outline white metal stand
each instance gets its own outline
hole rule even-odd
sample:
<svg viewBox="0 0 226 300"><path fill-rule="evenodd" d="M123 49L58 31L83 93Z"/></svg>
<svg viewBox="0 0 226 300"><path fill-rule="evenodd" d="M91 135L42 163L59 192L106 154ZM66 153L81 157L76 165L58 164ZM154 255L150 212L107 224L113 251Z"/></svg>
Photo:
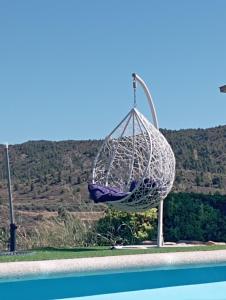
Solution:
<svg viewBox="0 0 226 300"><path fill-rule="evenodd" d="M156 112L151 94L146 84L137 74L133 73L132 75L135 81L136 80L141 85L146 95L149 105L151 112L151 113L153 120L153 124L159 131L158 121ZM158 247L162 247L164 242L163 237L163 200L161 200L159 204L158 211L158 230L157 243Z"/></svg>

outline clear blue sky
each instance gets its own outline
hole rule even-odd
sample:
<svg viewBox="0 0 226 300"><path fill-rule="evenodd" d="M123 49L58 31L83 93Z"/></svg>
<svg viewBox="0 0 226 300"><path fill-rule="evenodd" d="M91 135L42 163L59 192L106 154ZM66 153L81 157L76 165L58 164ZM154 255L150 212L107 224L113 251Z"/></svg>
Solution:
<svg viewBox="0 0 226 300"><path fill-rule="evenodd" d="M160 127L169 129L192 128L204 128L226 124L226 94L220 94L218 87L226 82L226 0L157 1L149 0L130 1L126 0L72 0L6 1L0 0L0 99L1 103L0 134L0 142L19 143L31 140L99 139L106 135L130 109L133 99L131 84L131 73L136 72L145 80L152 92L158 114ZM138 91L138 107L148 116L148 110L143 93Z"/></svg>

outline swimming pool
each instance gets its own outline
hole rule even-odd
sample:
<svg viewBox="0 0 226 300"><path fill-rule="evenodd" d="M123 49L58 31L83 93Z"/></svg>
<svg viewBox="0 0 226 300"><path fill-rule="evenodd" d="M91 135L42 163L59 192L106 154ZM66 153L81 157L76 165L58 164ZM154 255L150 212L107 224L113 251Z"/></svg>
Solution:
<svg viewBox="0 0 226 300"><path fill-rule="evenodd" d="M226 299L226 264L218 264L220 265L181 266L178 268L173 268L155 269L125 272L86 275L72 274L68 276L57 277L35 278L23 280L5 280L0 283L0 300L28 300L34 300L67 299L96 300L143 299L155 299L162 300L166 299L183 300L187 299L192 300L215 300Z"/></svg>

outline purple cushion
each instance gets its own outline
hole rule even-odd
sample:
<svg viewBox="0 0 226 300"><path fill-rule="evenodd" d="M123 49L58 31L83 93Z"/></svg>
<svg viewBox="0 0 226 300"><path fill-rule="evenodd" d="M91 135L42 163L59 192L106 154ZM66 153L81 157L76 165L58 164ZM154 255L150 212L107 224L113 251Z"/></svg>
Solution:
<svg viewBox="0 0 226 300"><path fill-rule="evenodd" d="M90 198L95 202L97 203L102 202L117 201L122 199L131 193L136 187L138 183L137 181L133 180L130 185L130 187L129 192L122 192L118 189L114 187L98 185L96 184L88 184L88 189L90 194ZM163 190L163 188L161 188L160 182L153 180L154 179L145 178L142 183L138 189L138 193L140 192L139 189L143 189L143 194L145 193L149 193L150 189L152 189L157 193ZM130 200L132 201L134 196L135 195L133 195Z"/></svg>
<svg viewBox="0 0 226 300"><path fill-rule="evenodd" d="M90 198L96 202L96 203L103 202L116 201L120 200L130 194L129 192L122 192L116 188L107 186L103 186L95 184L88 184L88 189L90 194Z"/></svg>

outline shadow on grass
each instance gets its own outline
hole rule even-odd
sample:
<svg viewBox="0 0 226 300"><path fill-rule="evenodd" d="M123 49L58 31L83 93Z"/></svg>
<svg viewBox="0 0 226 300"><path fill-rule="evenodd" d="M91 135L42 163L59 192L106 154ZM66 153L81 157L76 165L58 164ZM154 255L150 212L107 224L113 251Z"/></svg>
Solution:
<svg viewBox="0 0 226 300"><path fill-rule="evenodd" d="M87 248L86 247L82 248L84 247L79 248L75 247L77 248L60 248L52 247L38 248L33 250L40 251L49 251L66 252L86 252L97 251L110 250L110 245L109 247L105 246L107 247L103 247L97 248L99 247L94 248L96 247L90 248L91 247Z"/></svg>
<svg viewBox="0 0 226 300"><path fill-rule="evenodd" d="M0 256L21 256L28 255L32 255L35 253L31 250L20 250L18 251L12 251L14 252L6 251L0 251Z"/></svg>

